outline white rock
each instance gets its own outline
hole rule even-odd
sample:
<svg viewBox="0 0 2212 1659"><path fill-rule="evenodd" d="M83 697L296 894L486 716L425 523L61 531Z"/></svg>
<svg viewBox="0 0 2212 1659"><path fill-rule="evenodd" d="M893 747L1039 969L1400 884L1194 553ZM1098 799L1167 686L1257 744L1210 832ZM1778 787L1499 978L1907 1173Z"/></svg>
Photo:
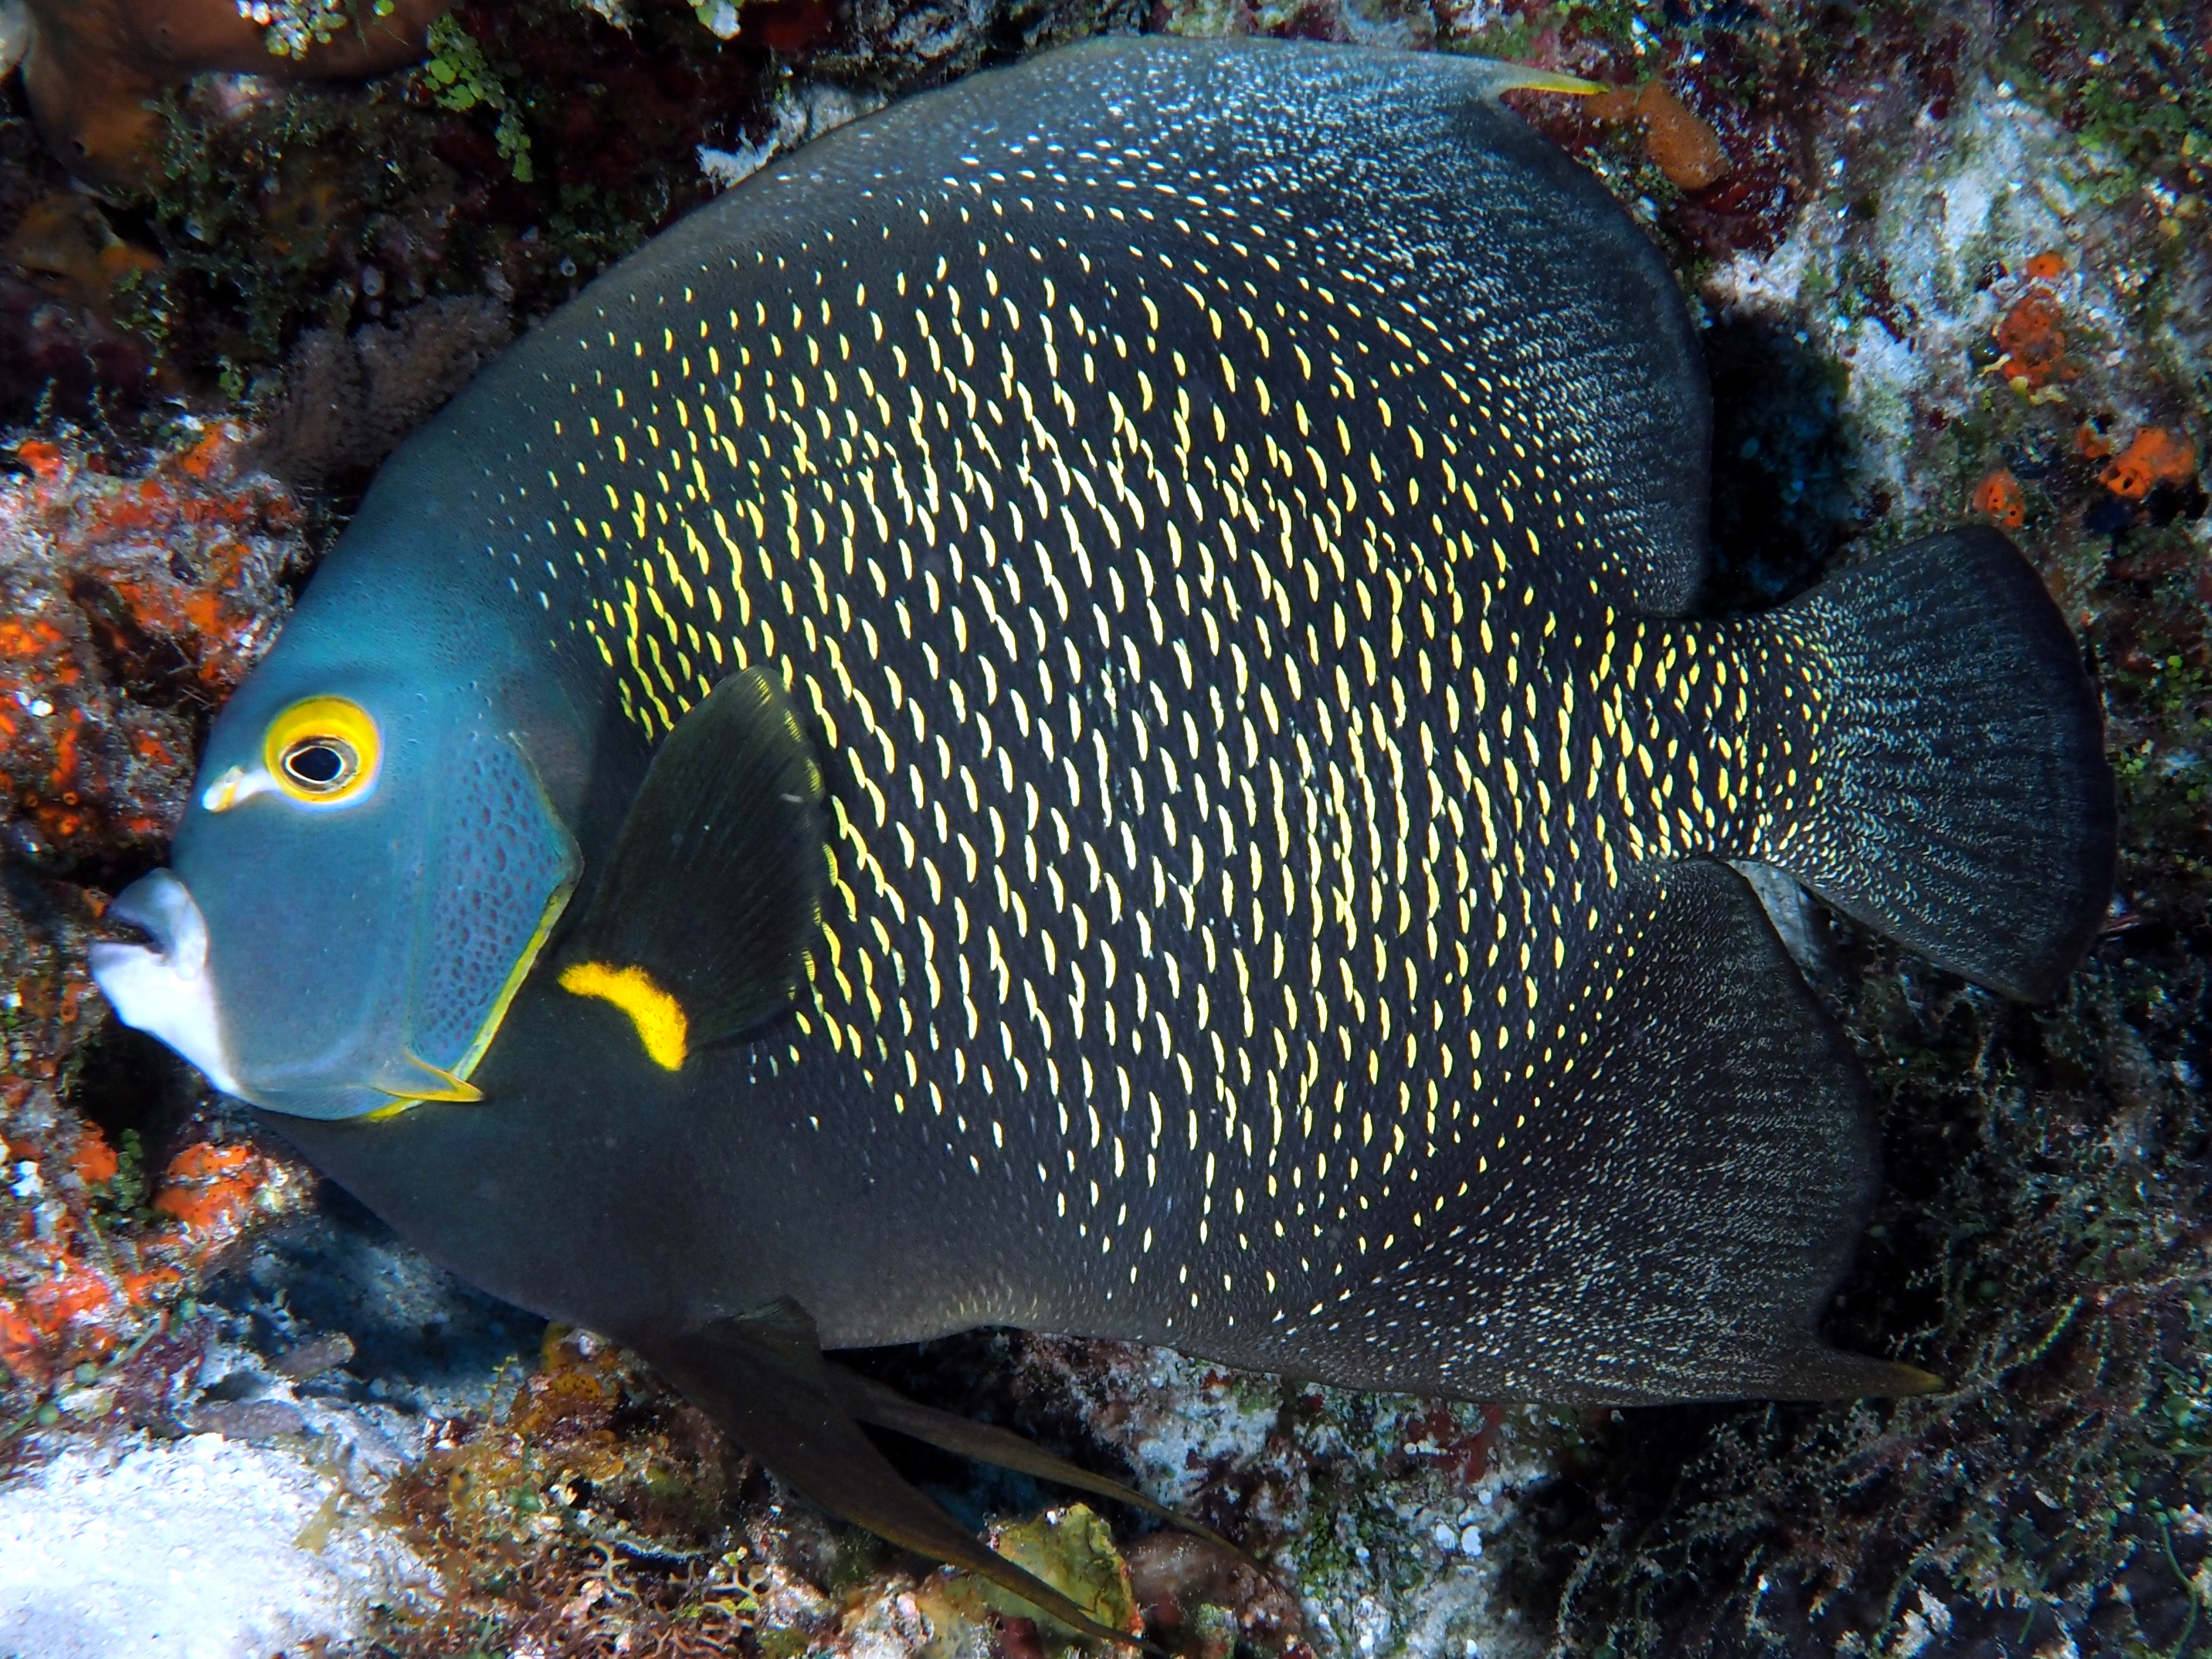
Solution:
<svg viewBox="0 0 2212 1659"><path fill-rule="evenodd" d="M261 1659L319 1638L341 1639L357 1632L368 1606L430 1591L435 1581L395 1534L371 1520L374 1496L349 1491L337 1473L312 1467L296 1454L201 1434L177 1443L130 1437L107 1446L66 1445L50 1461L0 1491L0 1654L69 1659Z"/></svg>

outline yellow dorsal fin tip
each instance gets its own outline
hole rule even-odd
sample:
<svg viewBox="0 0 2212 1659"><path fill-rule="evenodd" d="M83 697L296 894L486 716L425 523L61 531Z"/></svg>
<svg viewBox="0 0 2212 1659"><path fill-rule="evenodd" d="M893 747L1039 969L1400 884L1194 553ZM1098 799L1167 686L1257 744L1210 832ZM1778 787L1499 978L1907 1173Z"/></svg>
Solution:
<svg viewBox="0 0 2212 1659"><path fill-rule="evenodd" d="M1495 60L1500 74L1496 88L1497 92L1515 91L1543 92L1573 96L1590 96L1608 89L1601 85L1564 72Z"/></svg>

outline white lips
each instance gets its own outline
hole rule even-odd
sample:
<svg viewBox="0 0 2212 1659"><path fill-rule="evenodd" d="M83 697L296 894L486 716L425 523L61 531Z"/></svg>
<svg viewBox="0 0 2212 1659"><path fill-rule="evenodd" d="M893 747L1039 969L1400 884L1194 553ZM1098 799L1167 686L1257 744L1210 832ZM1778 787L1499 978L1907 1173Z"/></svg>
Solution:
<svg viewBox="0 0 2212 1659"><path fill-rule="evenodd" d="M234 1096L244 1093L225 1060L212 982L207 972L208 933L204 917L185 884L166 870L156 870L119 895L110 914L145 929L159 943L155 946L115 942L94 942L88 953L92 975L123 1022L160 1039L202 1071L216 1087Z"/></svg>

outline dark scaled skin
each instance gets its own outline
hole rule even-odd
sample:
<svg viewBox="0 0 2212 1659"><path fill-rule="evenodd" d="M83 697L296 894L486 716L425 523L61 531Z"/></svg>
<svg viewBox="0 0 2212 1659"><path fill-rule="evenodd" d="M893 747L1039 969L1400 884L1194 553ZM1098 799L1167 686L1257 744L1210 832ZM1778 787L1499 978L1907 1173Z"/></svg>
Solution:
<svg viewBox="0 0 2212 1659"><path fill-rule="evenodd" d="M1239 1364L1375 1389L1589 1401L1892 1391L1927 1378L1826 1348L1813 1324L1848 1255L1873 1170L1863 1079L1725 858L1767 860L1988 983L2047 993L2095 924L2111 838L2087 782L2081 833L1995 844L2094 770L2095 714L2055 613L2000 538L1958 537L1911 566L1957 617L1992 612L1978 672L2042 675L1967 743L1873 740L1937 719L1881 659L1884 641L1932 603L1854 577L1770 617L1679 622L1703 570L1705 398L1682 307L1655 253L1603 194L1497 104L1492 66L1334 49L1119 41L1066 52L913 102L817 144L662 237L516 348L393 462L301 613L316 627L396 569L534 678L538 763L583 853L583 916L653 750L725 675L762 667L787 688L826 788L823 918L794 1011L664 1070L620 1007L562 988L557 935L473 1076L480 1103L417 1105L391 1121L269 1121L438 1261L511 1301L613 1334L711 1393L726 1321L795 1302L828 1347L895 1342L991 1322L1157 1342ZM1893 765L1926 813L1983 823L2008 874L1878 859ZM1946 782L1953 751L2007 755L1996 781ZM671 915L718 902L712 881L657 897Z"/></svg>

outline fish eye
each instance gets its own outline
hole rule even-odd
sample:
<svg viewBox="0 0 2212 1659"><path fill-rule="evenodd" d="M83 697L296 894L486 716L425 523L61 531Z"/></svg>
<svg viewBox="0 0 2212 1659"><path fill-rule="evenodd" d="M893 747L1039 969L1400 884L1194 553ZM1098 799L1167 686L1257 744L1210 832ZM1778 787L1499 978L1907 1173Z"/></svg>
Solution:
<svg viewBox="0 0 2212 1659"><path fill-rule="evenodd" d="M307 793L324 797L342 788L359 770L358 757L349 743L335 736L315 736L295 740L284 752L280 762L289 781Z"/></svg>
<svg viewBox="0 0 2212 1659"><path fill-rule="evenodd" d="M380 755L380 739L374 720L357 704L343 697L320 696L292 706L270 723L264 748L267 770L285 794L306 805L337 805L362 797L374 783Z"/></svg>

